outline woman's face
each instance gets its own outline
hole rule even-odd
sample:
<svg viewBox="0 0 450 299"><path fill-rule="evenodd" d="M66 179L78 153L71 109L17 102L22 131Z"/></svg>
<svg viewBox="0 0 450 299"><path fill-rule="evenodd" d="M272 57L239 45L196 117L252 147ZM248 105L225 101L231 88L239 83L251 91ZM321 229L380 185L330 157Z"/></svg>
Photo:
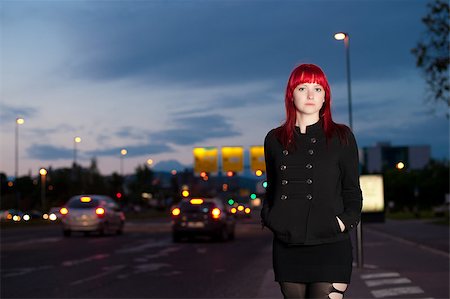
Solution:
<svg viewBox="0 0 450 299"><path fill-rule="evenodd" d="M302 83L295 88L293 94L293 99L296 110L301 113L311 115L318 114L323 105L325 98L325 92L323 88L320 84L312 83Z"/></svg>

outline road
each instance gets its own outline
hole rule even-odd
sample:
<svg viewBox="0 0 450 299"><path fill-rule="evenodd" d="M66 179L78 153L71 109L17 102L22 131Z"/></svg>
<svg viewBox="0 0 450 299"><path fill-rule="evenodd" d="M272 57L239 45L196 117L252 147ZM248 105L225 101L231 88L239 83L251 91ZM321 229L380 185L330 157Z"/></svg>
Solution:
<svg viewBox="0 0 450 299"><path fill-rule="evenodd" d="M245 219L238 221L235 241L222 243L202 239L173 244L170 237L170 223L166 219L127 223L124 236L88 236L74 234L71 238L64 238L58 225L24 228L1 229L1 298L281 298L278 286L273 280L273 273L271 269L271 234L267 229L261 230L257 217L249 220ZM345 298L449 298L448 283L449 260L448 247L448 227L436 226L419 221L407 222L388 221L384 223L365 224L363 228L365 265L361 270L355 265L351 283Z"/></svg>

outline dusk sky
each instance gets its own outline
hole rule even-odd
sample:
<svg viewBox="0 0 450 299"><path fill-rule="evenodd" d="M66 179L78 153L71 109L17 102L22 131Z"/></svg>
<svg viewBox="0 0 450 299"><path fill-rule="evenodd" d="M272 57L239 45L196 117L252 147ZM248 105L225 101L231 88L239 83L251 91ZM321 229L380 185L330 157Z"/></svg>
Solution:
<svg viewBox="0 0 450 299"><path fill-rule="evenodd" d="M415 67L415 58L410 51L426 32L421 19L427 12L426 1L405 0L379 1L265 1L166 0L162 1L1 1L1 91L0 114L1 161L0 170L10 176L14 174L15 119L20 116L26 120L19 130L19 174L37 174L40 167L69 167L73 160L73 137L80 136L82 141L78 146L78 162L87 167L92 157L96 157L101 174L109 174L120 169L120 148L129 150L124 162L125 173L132 173L137 166L152 157L156 164L173 159L186 166L193 164L192 148L199 146L241 146L262 145L266 133L284 121L284 92L288 76L295 66L302 63L317 63L327 74L332 90L333 117L336 122L348 124L347 84L344 43L333 38L335 32L344 31L350 34L350 44L353 114L353 128L359 147L373 146L380 141L389 141L393 146L412 145L430 145L433 159L449 158L449 130L446 105L434 106L426 103L426 87L420 70Z"/></svg>

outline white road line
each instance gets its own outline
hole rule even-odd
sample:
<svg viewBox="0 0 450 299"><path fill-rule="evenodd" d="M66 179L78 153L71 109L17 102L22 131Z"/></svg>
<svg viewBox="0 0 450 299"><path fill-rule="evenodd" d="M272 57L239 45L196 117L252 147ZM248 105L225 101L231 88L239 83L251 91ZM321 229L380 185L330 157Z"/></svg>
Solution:
<svg viewBox="0 0 450 299"><path fill-rule="evenodd" d="M47 238L31 239L17 242L12 242L7 245L20 246L21 246L33 244L34 245L40 243L46 243L57 242L63 239L60 237L51 237Z"/></svg>
<svg viewBox="0 0 450 299"><path fill-rule="evenodd" d="M4 278L19 276L24 275L37 271L41 270L45 270L53 268L53 266L38 266L40 267L31 268L33 267L27 268L23 268L11 269L4 272L11 272L9 273L0 275Z"/></svg>
<svg viewBox="0 0 450 299"><path fill-rule="evenodd" d="M395 277L399 277L400 275L399 273L395 272L383 272L385 273L381 273L365 274L361 275L361 279L365 279L382 278Z"/></svg>
<svg viewBox="0 0 450 299"><path fill-rule="evenodd" d="M425 292L419 287L413 286L409 286L411 287L403 287L391 288L375 290L371 291L372 295L377 298L380 298L394 296L405 295L420 294Z"/></svg>
<svg viewBox="0 0 450 299"><path fill-rule="evenodd" d="M109 254L99 254L92 256L77 260L65 261L63 261L61 265L67 267L69 266L73 266L88 262L98 260L104 259L110 256Z"/></svg>
<svg viewBox="0 0 450 299"><path fill-rule="evenodd" d="M108 267L104 267L102 273L95 275L79 280L78 280L71 283L69 284L73 286L76 285L81 284L85 282L97 279L103 277L112 273L120 270L124 268L126 266L124 265L118 265L116 266Z"/></svg>
<svg viewBox="0 0 450 299"><path fill-rule="evenodd" d="M407 278L402 278L404 277L400 278L395 278L385 279L369 280L365 280L366 285L369 287L374 287L384 285L404 284L412 283L411 282L411 280Z"/></svg>
<svg viewBox="0 0 450 299"><path fill-rule="evenodd" d="M122 249L116 250L116 253L135 253L143 251L145 251L149 248L160 247L166 246L170 243L169 239L168 239L157 241L150 239L145 243L138 245L136 245Z"/></svg>
<svg viewBox="0 0 450 299"><path fill-rule="evenodd" d="M447 258L450 258L450 253L448 252L437 249L418 243L402 238L386 233L376 230L372 228L366 228L369 232L383 236L399 242L402 243L414 246L432 253L443 256Z"/></svg>

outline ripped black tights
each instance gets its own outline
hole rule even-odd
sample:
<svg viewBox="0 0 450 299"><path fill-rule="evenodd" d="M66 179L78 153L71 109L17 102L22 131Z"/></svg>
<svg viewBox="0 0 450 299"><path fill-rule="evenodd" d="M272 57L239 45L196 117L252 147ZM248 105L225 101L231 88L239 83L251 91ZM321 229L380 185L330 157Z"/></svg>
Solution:
<svg viewBox="0 0 450 299"><path fill-rule="evenodd" d="M305 298L328 299L342 299L345 291L347 287L347 284L341 283L318 282L312 283L300 283L284 282L280 282L281 291L285 299L292 298Z"/></svg>

